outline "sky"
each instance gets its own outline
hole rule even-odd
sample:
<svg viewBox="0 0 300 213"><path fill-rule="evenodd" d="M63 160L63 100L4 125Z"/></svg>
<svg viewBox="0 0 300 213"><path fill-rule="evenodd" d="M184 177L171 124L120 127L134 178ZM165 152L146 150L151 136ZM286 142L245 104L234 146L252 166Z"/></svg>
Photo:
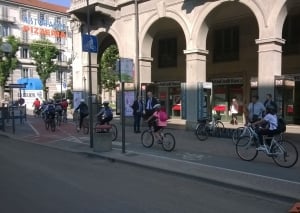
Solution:
<svg viewBox="0 0 300 213"><path fill-rule="evenodd" d="M55 4L64 6L69 8L71 3L71 0L41 0L43 1Z"/></svg>

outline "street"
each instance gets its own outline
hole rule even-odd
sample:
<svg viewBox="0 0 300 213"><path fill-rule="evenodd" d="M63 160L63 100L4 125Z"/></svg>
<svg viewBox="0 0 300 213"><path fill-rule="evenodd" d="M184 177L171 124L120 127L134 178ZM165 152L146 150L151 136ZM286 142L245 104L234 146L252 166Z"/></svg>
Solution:
<svg viewBox="0 0 300 213"><path fill-rule="evenodd" d="M114 162L83 154L76 154L29 143L20 142L0 136L0 167L1 171L0 182L0 193L1 199L0 212L6 213L23 212L33 213L38 212L152 212L273 212L287 212L293 203L262 196L248 192L230 189L222 186L170 174Z"/></svg>

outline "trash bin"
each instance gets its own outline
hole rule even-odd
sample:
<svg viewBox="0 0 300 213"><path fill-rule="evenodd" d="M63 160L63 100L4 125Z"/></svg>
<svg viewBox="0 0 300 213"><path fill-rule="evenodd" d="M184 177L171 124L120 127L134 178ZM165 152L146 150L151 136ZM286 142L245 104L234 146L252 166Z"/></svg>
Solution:
<svg viewBox="0 0 300 213"><path fill-rule="evenodd" d="M111 151L112 149L112 139L111 126L109 125L97 125L94 130L94 142L93 146L94 152L104 152Z"/></svg>

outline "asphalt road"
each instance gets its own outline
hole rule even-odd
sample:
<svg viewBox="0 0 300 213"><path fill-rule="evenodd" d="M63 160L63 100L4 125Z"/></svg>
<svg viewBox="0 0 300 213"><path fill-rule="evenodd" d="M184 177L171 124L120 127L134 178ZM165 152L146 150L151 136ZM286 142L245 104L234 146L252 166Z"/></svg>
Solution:
<svg viewBox="0 0 300 213"><path fill-rule="evenodd" d="M67 152L29 143L15 141L0 136L0 213L7 213L37 213L41 212L46 213L70 212L75 213L122 212L198 212L212 213L219 212L250 212L279 213L288 211L292 205L293 201L277 200L271 197L265 197L248 192L230 189L222 186L174 175L119 163L115 163L92 156Z"/></svg>

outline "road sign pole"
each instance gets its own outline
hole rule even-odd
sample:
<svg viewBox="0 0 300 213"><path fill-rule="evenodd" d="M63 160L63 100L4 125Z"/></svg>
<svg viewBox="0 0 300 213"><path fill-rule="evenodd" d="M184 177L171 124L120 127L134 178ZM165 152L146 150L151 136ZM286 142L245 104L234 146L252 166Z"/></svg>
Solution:
<svg viewBox="0 0 300 213"><path fill-rule="evenodd" d="M89 125L90 127L90 147L93 148L93 117L92 100L92 83L91 66L91 51L89 48L88 55L88 70L89 88L89 92L88 99L90 123ZM87 0L87 29L88 37L90 37L90 11L89 0Z"/></svg>

